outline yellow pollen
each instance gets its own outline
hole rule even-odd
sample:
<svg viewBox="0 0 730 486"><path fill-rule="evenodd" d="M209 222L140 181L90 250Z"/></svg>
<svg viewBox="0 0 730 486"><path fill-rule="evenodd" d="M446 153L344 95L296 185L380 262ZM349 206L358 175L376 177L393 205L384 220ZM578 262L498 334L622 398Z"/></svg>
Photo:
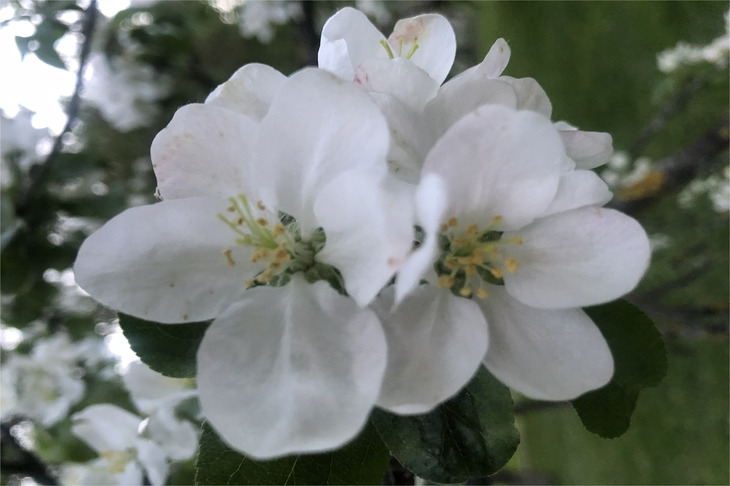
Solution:
<svg viewBox="0 0 730 486"><path fill-rule="evenodd" d="M469 235L473 235L477 232L478 228L476 224L470 224L466 229L466 233Z"/></svg>
<svg viewBox="0 0 730 486"><path fill-rule="evenodd" d="M266 207L261 200L258 200L256 204L257 208L263 211L266 210Z"/></svg>
<svg viewBox="0 0 730 486"><path fill-rule="evenodd" d="M281 267L281 263L278 261L273 261L269 263L268 268L271 269L276 270L280 268Z"/></svg>
<svg viewBox="0 0 730 486"><path fill-rule="evenodd" d="M486 299L488 297L488 293L485 289L480 287L477 292L476 294L478 298L482 299Z"/></svg>
<svg viewBox="0 0 730 486"><path fill-rule="evenodd" d="M245 284L247 288L251 288L254 284L255 283L254 279L247 279L245 282Z"/></svg>
<svg viewBox="0 0 730 486"><path fill-rule="evenodd" d="M474 265L467 265L465 268L465 274L468 276L473 276L477 275L477 267Z"/></svg>
<svg viewBox="0 0 730 486"><path fill-rule="evenodd" d="M282 234L286 231L286 229L281 223L277 223L274 227L272 233L274 236L278 236Z"/></svg>
<svg viewBox="0 0 730 486"><path fill-rule="evenodd" d="M458 225L458 221L457 218L453 217L448 220L448 226L451 227L455 227Z"/></svg>
<svg viewBox="0 0 730 486"><path fill-rule="evenodd" d="M503 278L504 275L502 270L498 268L492 268L491 267L490 272L494 277L499 279Z"/></svg>
<svg viewBox="0 0 730 486"><path fill-rule="evenodd" d="M453 239L453 243L454 245L462 247L468 245L469 241L466 238L462 237L457 237Z"/></svg>
<svg viewBox="0 0 730 486"><path fill-rule="evenodd" d="M268 221L265 218L261 217L259 218L257 218L256 221L260 226L264 226L264 227L268 225Z"/></svg>
<svg viewBox="0 0 730 486"><path fill-rule="evenodd" d="M502 223L503 219L501 215L495 215L492 219L492 224L496 225Z"/></svg>
<svg viewBox="0 0 730 486"><path fill-rule="evenodd" d="M516 244L521 245L523 242L522 238L519 236L515 236L508 239L507 242L514 244Z"/></svg>
<svg viewBox="0 0 730 486"><path fill-rule="evenodd" d="M462 297L467 297L471 296L472 292L471 288L467 285L466 285L459 291L460 295L464 296Z"/></svg>
<svg viewBox="0 0 730 486"><path fill-rule="evenodd" d="M235 265L235 261L232 257L232 251L231 249L227 249L223 251L223 254L226 258L229 266L233 267Z"/></svg>
<svg viewBox="0 0 730 486"><path fill-rule="evenodd" d="M452 270L458 267L460 265L459 264L456 258L450 257L451 258L447 258L444 262L444 265L448 268Z"/></svg>
<svg viewBox="0 0 730 486"><path fill-rule="evenodd" d="M440 227L440 231L442 232L446 232L448 229L449 228L447 224L442 224Z"/></svg>
<svg viewBox="0 0 730 486"><path fill-rule="evenodd" d="M234 212L235 210L236 209L232 206L230 206L225 209L229 212Z"/></svg>
<svg viewBox="0 0 730 486"><path fill-rule="evenodd" d="M290 256L287 250L283 248L279 248L275 253L275 259L278 261L289 260Z"/></svg>
<svg viewBox="0 0 730 486"><path fill-rule="evenodd" d="M449 275L445 275L440 277L437 283L438 286L444 288L449 288L453 285L454 281L453 277Z"/></svg>
<svg viewBox="0 0 730 486"><path fill-rule="evenodd" d="M510 273L515 273L519 268L519 264L514 258L510 257L505 260L505 266Z"/></svg>

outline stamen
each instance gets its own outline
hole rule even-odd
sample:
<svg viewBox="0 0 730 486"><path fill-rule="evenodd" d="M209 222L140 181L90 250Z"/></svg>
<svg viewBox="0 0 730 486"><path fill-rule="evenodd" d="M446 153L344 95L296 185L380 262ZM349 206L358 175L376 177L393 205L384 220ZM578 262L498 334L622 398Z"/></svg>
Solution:
<svg viewBox="0 0 730 486"><path fill-rule="evenodd" d="M381 40L380 43L385 49L388 55L389 59L393 60L395 56L394 56L390 46L387 42L386 40Z"/></svg>
<svg viewBox="0 0 730 486"><path fill-rule="evenodd" d="M504 276L504 274L502 270L498 268L490 268L489 270L492 275L496 278L498 279L502 279Z"/></svg>
<svg viewBox="0 0 730 486"><path fill-rule="evenodd" d="M505 260L505 266L510 273L515 273L519 268L519 264L514 258L510 257Z"/></svg>
<svg viewBox="0 0 730 486"><path fill-rule="evenodd" d="M418 38L414 39L414 42L409 51L406 55L406 59L410 59L414 54L419 47L420 47L417 43L417 39Z"/></svg>
<svg viewBox="0 0 730 486"><path fill-rule="evenodd" d="M257 208L262 211L266 210L266 207L261 200L258 200L256 204Z"/></svg>
<svg viewBox="0 0 730 486"><path fill-rule="evenodd" d="M448 220L448 226L451 227L455 227L458 225L458 221L457 218L453 217Z"/></svg>
<svg viewBox="0 0 730 486"><path fill-rule="evenodd" d="M229 266L233 267L234 265L235 267L235 262L233 258L232 257L232 251L231 249L227 249L222 252L223 254L226 258Z"/></svg>
<svg viewBox="0 0 730 486"><path fill-rule="evenodd" d="M488 296L488 292L482 287L480 287L477 291L476 296L481 299L486 299Z"/></svg>

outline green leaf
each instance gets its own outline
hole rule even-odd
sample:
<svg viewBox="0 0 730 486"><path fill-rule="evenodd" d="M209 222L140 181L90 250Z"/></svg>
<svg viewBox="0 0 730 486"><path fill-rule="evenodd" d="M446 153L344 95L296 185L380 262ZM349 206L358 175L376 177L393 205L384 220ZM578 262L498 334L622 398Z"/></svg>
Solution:
<svg viewBox="0 0 730 486"><path fill-rule="evenodd" d="M471 477L483 477L498 471L513 455L519 443L519 434L514 425L514 406L509 390L481 366L472 381L457 395L428 414L416 416L399 416L375 409L371 419L391 453L403 466L418 476L431 481L447 483L462 482Z"/></svg>
<svg viewBox="0 0 730 486"><path fill-rule="evenodd" d="M205 423L200 441L196 470L196 484L254 485L335 484L380 484L387 470L390 456L373 426L368 424L356 439L342 448L332 452L321 454L291 456L269 461L255 461L230 448L220 439L211 426Z"/></svg>
<svg viewBox="0 0 730 486"><path fill-rule="evenodd" d="M588 393L572 401L573 405L585 427L592 432L602 437L611 438L620 436L629 428L631 416L633 412L641 389L659 384L667 372L667 360L663 341L660 334L652 322L642 311L625 301L616 301L612 303L586 309L603 334L613 355L615 366L614 376L609 384L602 388Z"/></svg>
<svg viewBox="0 0 730 486"><path fill-rule="evenodd" d="M162 324L139 319L119 312L120 325L132 349L144 363L154 370L167 376L178 378L192 378L196 376L197 361L196 357L198 347L210 323L206 322L199 322L179 324Z"/></svg>

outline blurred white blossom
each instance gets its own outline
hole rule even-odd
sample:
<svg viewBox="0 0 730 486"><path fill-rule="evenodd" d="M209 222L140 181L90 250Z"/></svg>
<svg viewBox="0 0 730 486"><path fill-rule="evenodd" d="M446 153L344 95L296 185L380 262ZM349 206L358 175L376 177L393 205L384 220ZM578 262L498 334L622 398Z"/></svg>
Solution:
<svg viewBox="0 0 730 486"><path fill-rule="evenodd" d="M683 66L692 65L704 62L708 62L714 64L719 68L724 68L728 66L730 53L730 10L725 15L725 33L708 44L703 46L692 45L685 42L680 42L674 47L661 52L657 57L657 63L659 70L665 73L670 73Z"/></svg>
<svg viewBox="0 0 730 486"><path fill-rule="evenodd" d="M156 104L159 99L167 90L168 82L153 71L151 67L134 62L124 57L117 57L110 59L101 54L93 54L90 59L88 73L84 91L84 97L99 110L103 117L118 130L127 131L149 124L157 109Z"/></svg>
<svg viewBox="0 0 730 486"><path fill-rule="evenodd" d="M248 0L242 4L239 14L239 28L242 36L246 38L251 38L256 37L261 43L268 43L272 41L275 27L297 19L303 14L299 3L285 0Z"/></svg>

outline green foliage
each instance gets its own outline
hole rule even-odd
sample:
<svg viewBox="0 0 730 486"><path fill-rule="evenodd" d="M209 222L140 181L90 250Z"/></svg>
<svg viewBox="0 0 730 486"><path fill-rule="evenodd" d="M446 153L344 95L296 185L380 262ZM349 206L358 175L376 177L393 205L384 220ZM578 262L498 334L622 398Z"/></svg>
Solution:
<svg viewBox="0 0 730 486"><path fill-rule="evenodd" d="M514 453L519 443L519 434L514 425L513 401L508 390L482 366L470 383L457 395L427 414L416 416L399 416L375 409L371 419L391 453L405 467L416 475L431 481L449 483L462 482L471 477L481 477L489 475L500 469Z"/></svg>
<svg viewBox="0 0 730 486"><path fill-rule="evenodd" d="M197 369L197 350L210 322L201 322L178 324L161 324L140 319L120 313L119 317L120 325L132 349L144 363L154 370L164 375L176 378L195 378Z"/></svg>
<svg viewBox="0 0 730 486"><path fill-rule="evenodd" d="M649 318L637 308L625 301L617 301L612 303L586 309L605 337L614 358L615 367L614 376L608 385L600 389L583 395L572 402L586 428L602 437L611 438L621 435L628 429L638 396L642 388L655 386L659 384L666 373L667 363L663 340Z"/></svg>
<svg viewBox="0 0 730 486"><path fill-rule="evenodd" d="M585 430L573 411L566 407L527 414L519 418L523 442L517 454L518 463L521 468L548 474L551 484L727 484L729 472L730 443L728 432L729 383L728 347L726 342L706 338L702 339L668 341L669 370L661 385L643 390L632 419L631 429L619 438L605 440Z"/></svg>
<svg viewBox="0 0 730 486"><path fill-rule="evenodd" d="M362 484L380 484L388 466L389 455L373 426L367 425L356 439L339 450L328 453L292 456L268 461L256 461L246 457L228 447L217 435L210 425L204 424L201 439L196 471L196 484L201 485L213 484L238 485L297 485L309 484L313 485Z"/></svg>

